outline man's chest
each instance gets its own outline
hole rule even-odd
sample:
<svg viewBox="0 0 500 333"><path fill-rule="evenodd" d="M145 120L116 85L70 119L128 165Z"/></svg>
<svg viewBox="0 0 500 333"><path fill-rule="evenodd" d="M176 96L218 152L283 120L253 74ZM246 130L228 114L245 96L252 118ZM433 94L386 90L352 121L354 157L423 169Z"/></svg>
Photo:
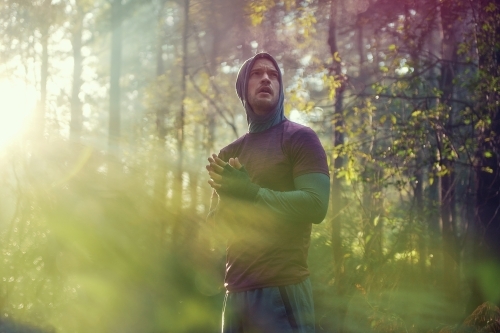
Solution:
<svg viewBox="0 0 500 333"><path fill-rule="evenodd" d="M249 173L252 181L261 186L269 189L281 191L294 190L293 179L293 165L291 156L282 146L281 142L271 139L269 140L250 140L243 142L241 146L234 153L245 167Z"/></svg>

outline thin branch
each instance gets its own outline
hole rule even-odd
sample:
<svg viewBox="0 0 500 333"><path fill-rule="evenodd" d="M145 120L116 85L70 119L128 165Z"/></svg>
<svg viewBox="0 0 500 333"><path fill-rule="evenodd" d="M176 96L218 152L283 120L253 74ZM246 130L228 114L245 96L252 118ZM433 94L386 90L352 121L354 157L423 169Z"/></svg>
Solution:
<svg viewBox="0 0 500 333"><path fill-rule="evenodd" d="M216 111L231 128L236 138L239 136L236 128L234 124L228 120L224 113L215 102L213 98L212 98L207 94L203 92L202 91L196 83L192 76L193 75L188 75L192 84L196 91L206 99L213 106Z"/></svg>

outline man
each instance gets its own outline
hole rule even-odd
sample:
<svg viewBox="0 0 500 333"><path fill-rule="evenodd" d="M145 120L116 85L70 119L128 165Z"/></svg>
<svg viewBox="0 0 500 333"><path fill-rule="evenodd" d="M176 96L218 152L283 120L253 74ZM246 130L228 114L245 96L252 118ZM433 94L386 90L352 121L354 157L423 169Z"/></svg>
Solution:
<svg viewBox="0 0 500 333"><path fill-rule="evenodd" d="M320 223L326 215L329 195L329 173L325 153L316 134L309 128L289 121L284 115L284 94L282 76L275 59L267 53L260 53L244 62L239 72L236 83L237 93L246 111L249 132L222 149L218 156L214 154L208 158L209 183L214 190L210 216L213 216L219 226L218 232L227 238L225 286L227 291L224 304L222 333L244 332L269 333L291 332L302 333L314 332L314 309L307 260L312 223Z"/></svg>

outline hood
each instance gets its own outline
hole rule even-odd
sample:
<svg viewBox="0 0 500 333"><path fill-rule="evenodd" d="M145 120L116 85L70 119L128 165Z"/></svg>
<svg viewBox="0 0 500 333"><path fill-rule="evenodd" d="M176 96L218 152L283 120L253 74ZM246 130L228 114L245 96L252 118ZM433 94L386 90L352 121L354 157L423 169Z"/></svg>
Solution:
<svg viewBox="0 0 500 333"><path fill-rule="evenodd" d="M285 119L284 112L284 94L282 78L282 73L275 59L268 53L263 52L257 54L253 57L245 61L239 70L236 82L236 88L237 94L246 112L248 127L250 133L260 132L280 123ZM251 107L247 102L247 86L250 72L256 60L263 58L270 60L274 65L278 71L279 75L279 81L280 85L278 102L273 111L268 114L260 116L254 113Z"/></svg>

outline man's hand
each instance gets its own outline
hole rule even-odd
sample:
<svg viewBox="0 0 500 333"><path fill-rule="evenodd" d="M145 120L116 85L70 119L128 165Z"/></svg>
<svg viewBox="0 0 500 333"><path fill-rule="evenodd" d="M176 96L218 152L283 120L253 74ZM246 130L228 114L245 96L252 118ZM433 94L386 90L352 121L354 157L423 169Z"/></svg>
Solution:
<svg viewBox="0 0 500 333"><path fill-rule="evenodd" d="M208 182L217 192L218 194L227 195L241 199L252 200L255 198L260 187L257 185L251 182L249 174L239 161L238 158L230 158L229 163L224 162L214 154L208 160L210 164L206 166L206 167L211 178Z"/></svg>
<svg viewBox="0 0 500 333"><path fill-rule="evenodd" d="M208 158L209 163L206 167L207 170L211 179L208 182L212 188L216 189L216 190L220 188L220 183L222 178L222 174L224 170L224 167L228 164L221 159L215 154L212 154L212 156ZM239 170L242 166L237 157L235 158L229 158L229 165Z"/></svg>
<svg viewBox="0 0 500 333"><path fill-rule="evenodd" d="M224 167L227 163L220 159L216 154L212 154L212 156L208 158L209 163L206 167L210 177L210 179L208 182L212 188L216 190L220 188L220 182L222 178L221 174L222 174L223 170Z"/></svg>

